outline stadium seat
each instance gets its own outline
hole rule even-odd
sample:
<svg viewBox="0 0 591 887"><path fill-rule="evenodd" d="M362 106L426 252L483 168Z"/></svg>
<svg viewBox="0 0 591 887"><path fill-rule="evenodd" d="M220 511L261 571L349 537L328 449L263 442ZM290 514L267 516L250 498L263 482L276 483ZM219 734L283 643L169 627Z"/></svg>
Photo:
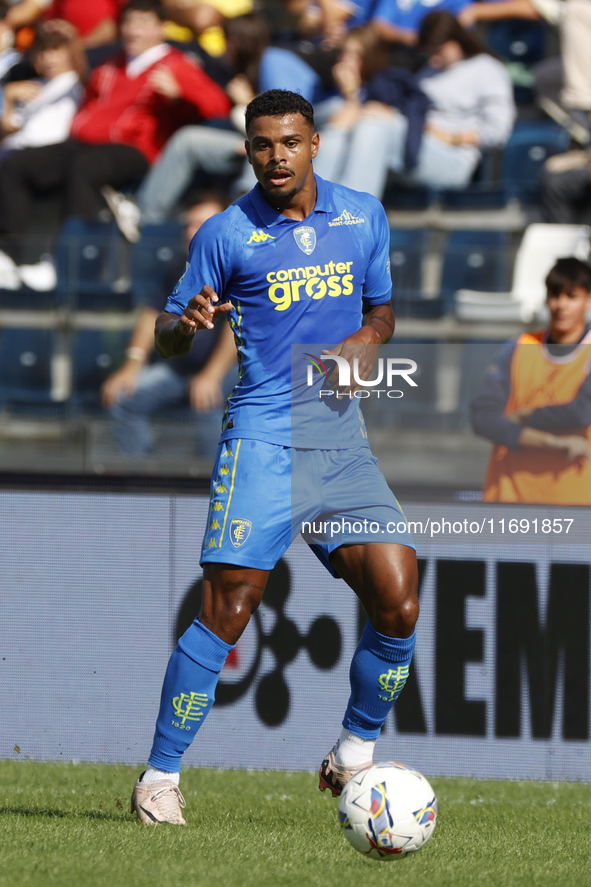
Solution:
<svg viewBox="0 0 591 887"><path fill-rule="evenodd" d="M418 211L426 209L434 203L438 198L439 190L421 186L403 187L397 182L392 182L387 184L383 199L384 205L389 208L399 210Z"/></svg>
<svg viewBox="0 0 591 887"><path fill-rule="evenodd" d="M184 267L187 251L183 235L183 225L175 222L147 226L142 229L142 238L132 251L132 292L135 305L152 303L153 299L161 296L163 305Z"/></svg>
<svg viewBox="0 0 591 887"><path fill-rule="evenodd" d="M505 184L499 180L502 151L498 149L484 151L480 162L473 175L472 180L466 188L458 190L443 190L439 192L439 199L443 207L447 209L492 209L505 207L508 197Z"/></svg>
<svg viewBox="0 0 591 887"><path fill-rule="evenodd" d="M58 290L60 301L72 309L93 310L128 310L131 306L131 280L129 268L129 246L123 238L114 223L107 224L97 221L90 221L71 217L64 224L56 249L56 263L58 275Z"/></svg>
<svg viewBox="0 0 591 887"><path fill-rule="evenodd" d="M543 60L545 52L546 26L544 22L524 19L505 19L491 24L488 28L486 36L486 42L489 48L498 56L510 63L519 63L529 67Z"/></svg>
<svg viewBox="0 0 591 887"><path fill-rule="evenodd" d="M128 329L118 330L101 329L103 330L81 330L76 334L72 351L72 387L73 405L77 408L89 409L98 408L100 404L100 387L105 380L116 368L122 364L130 333Z"/></svg>
<svg viewBox="0 0 591 887"><path fill-rule="evenodd" d="M460 319L474 321L520 321L528 323L544 317L545 290L544 279L558 257L575 256L581 259L587 259L589 252L591 228L584 225L531 224L526 230L516 258L511 292L486 292L461 289L455 294L456 314Z"/></svg>
<svg viewBox="0 0 591 887"><path fill-rule="evenodd" d="M49 406L52 402L52 357L54 334L51 330L7 327L0 330L0 403L2 407L10 409L21 406Z"/></svg>
<svg viewBox="0 0 591 887"><path fill-rule="evenodd" d="M565 129L550 121L535 122L525 121L518 121L503 154L501 177L509 196L517 197L524 203L537 203L539 199L539 180L544 162L552 155L566 151L569 147L570 137Z"/></svg>
<svg viewBox="0 0 591 887"><path fill-rule="evenodd" d="M510 233L503 231L456 230L450 234L445 248L441 283L441 295L446 305L452 308L454 294L459 290L485 290L495 292L506 291L509 284L507 262L507 249L510 239Z"/></svg>
<svg viewBox="0 0 591 887"><path fill-rule="evenodd" d="M420 228L410 229L392 228L390 240L390 257L393 288L393 305L396 315L400 317L440 317L444 306L439 298L427 298L424 293L423 276L423 260L429 248L430 232Z"/></svg>

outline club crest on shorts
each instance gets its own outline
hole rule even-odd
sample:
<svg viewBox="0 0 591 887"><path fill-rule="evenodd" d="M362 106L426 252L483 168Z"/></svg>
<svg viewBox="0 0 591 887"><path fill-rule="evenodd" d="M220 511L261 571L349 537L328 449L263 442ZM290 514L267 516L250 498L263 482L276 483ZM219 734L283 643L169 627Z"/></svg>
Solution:
<svg viewBox="0 0 591 887"><path fill-rule="evenodd" d="M229 530L230 541L235 548L240 547L246 540L249 536L252 528L252 522L247 519L232 519Z"/></svg>
<svg viewBox="0 0 591 887"><path fill-rule="evenodd" d="M316 232L311 226L300 226L292 232L297 245L306 255L310 255L314 251L316 244Z"/></svg>

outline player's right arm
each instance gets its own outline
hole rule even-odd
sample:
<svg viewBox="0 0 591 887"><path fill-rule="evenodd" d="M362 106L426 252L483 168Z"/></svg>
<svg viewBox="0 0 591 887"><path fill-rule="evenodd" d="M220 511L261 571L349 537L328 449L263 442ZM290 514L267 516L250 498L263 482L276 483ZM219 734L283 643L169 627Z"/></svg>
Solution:
<svg viewBox="0 0 591 887"><path fill-rule="evenodd" d="M191 350L194 335L198 329L213 329L215 321L219 316L231 310L232 306L230 301L218 306L219 297L212 287L205 285L199 293L191 298L180 316L167 312L162 312L156 320L155 335L156 349L161 356L166 358L185 355Z"/></svg>
<svg viewBox="0 0 591 887"><path fill-rule="evenodd" d="M227 256L228 241L232 242L227 212L215 215L206 221L196 233L190 245L189 258L184 272L168 300L164 310L157 319L155 330L155 343L157 352L164 358L186 355L191 348L195 332L200 329L212 330L218 317L229 312L233 306L228 300L222 303L218 294L226 292L226 285L231 273L231 264ZM204 279L210 283L204 284Z"/></svg>

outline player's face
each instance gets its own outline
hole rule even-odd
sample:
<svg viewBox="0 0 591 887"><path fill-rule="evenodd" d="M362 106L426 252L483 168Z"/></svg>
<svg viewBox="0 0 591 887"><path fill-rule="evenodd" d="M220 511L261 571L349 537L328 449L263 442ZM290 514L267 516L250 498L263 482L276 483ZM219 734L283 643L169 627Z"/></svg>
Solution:
<svg viewBox="0 0 591 887"><path fill-rule="evenodd" d="M550 330L552 337L555 341L565 341L571 337L576 342L584 330L586 312L591 311L591 294L584 287L576 286L568 291L562 291L556 294L550 293L547 298L547 302L550 314Z"/></svg>
<svg viewBox="0 0 591 887"><path fill-rule="evenodd" d="M247 155L257 179L261 185L266 198L270 203L286 204L295 197L312 175L312 160L316 157L319 141L318 133L314 133L306 119L299 112L279 117L259 117L252 122L246 144Z"/></svg>

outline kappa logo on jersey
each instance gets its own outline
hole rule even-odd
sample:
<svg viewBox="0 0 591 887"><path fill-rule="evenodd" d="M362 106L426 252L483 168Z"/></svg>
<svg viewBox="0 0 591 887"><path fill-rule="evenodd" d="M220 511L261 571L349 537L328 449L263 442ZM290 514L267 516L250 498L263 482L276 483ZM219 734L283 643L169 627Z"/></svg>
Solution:
<svg viewBox="0 0 591 887"><path fill-rule="evenodd" d="M236 548L240 547L246 541L250 534L252 527L252 522L247 519L233 519L230 524L229 534L231 543Z"/></svg>
<svg viewBox="0 0 591 887"><path fill-rule="evenodd" d="M268 290L268 296L275 306L275 310L282 311L286 310L295 302L299 302L303 295L315 300L320 300L327 295L333 297L352 294L354 289L353 282L355 276L351 273L352 261L336 263L332 261L322 265L317 265L286 269L282 269L268 273L266 279L271 285Z"/></svg>
<svg viewBox="0 0 591 887"><path fill-rule="evenodd" d="M328 223L329 227L334 227L346 225L353 225L365 223L365 219L360 217L356 217L346 210L344 210L338 217Z"/></svg>
<svg viewBox="0 0 591 887"><path fill-rule="evenodd" d="M294 230L293 235L297 245L306 255L310 255L314 251L316 244L316 232L311 226L301 226Z"/></svg>
<svg viewBox="0 0 591 887"><path fill-rule="evenodd" d="M268 234L261 229L253 230L249 240L247 241L247 245L253 244L264 243L270 241L274 241L276 238Z"/></svg>

